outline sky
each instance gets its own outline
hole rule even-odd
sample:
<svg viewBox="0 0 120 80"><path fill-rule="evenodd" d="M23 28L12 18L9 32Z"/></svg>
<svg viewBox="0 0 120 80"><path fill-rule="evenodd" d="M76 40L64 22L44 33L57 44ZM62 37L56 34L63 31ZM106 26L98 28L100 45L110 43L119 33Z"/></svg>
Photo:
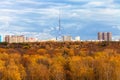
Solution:
<svg viewBox="0 0 120 80"><path fill-rule="evenodd" d="M59 18L59 14L60 14L61 22L61 35L70 35L74 38L76 36L80 36L82 40L95 39L97 39L97 33L100 32L112 32L113 34L113 39L117 39L120 38L120 0L1 0L0 3L0 34L3 35L11 34L18 35L25 35L33 37L36 37L40 39L49 39L53 38L58 35Z"/></svg>

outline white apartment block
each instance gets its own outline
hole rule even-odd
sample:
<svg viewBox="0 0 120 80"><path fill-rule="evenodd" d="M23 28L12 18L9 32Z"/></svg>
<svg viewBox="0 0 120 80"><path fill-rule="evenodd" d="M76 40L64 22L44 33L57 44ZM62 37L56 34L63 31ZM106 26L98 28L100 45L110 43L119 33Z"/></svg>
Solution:
<svg viewBox="0 0 120 80"><path fill-rule="evenodd" d="M12 43L21 43L25 42L25 38L24 35L18 35L20 36L16 35L6 35L5 38L5 42Z"/></svg>

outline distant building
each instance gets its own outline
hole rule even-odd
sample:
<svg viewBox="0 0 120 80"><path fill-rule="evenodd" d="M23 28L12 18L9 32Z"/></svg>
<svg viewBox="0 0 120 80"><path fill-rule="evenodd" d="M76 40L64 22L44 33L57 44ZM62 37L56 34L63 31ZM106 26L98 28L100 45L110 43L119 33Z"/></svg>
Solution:
<svg viewBox="0 0 120 80"><path fill-rule="evenodd" d="M17 36L17 43L21 43L25 42L25 36L23 35L19 35L21 36Z"/></svg>
<svg viewBox="0 0 120 80"><path fill-rule="evenodd" d="M11 35L6 35L5 38L5 42L12 43L21 43L25 42L25 39L24 35L19 35L21 36L15 35L13 35L9 36Z"/></svg>
<svg viewBox="0 0 120 80"><path fill-rule="evenodd" d="M76 38L75 36L75 41L80 41L80 37L78 35Z"/></svg>
<svg viewBox="0 0 120 80"><path fill-rule="evenodd" d="M2 36L0 34L0 42L2 42Z"/></svg>
<svg viewBox="0 0 120 80"><path fill-rule="evenodd" d="M112 33L110 32L98 32L98 40L103 41L112 41Z"/></svg>
<svg viewBox="0 0 120 80"><path fill-rule="evenodd" d="M102 32L98 32L98 40L102 41L103 39L104 41L103 37L103 33Z"/></svg>
<svg viewBox="0 0 120 80"><path fill-rule="evenodd" d="M50 41L57 41L56 38L51 38L53 39L47 40Z"/></svg>
<svg viewBox="0 0 120 80"><path fill-rule="evenodd" d="M63 37L63 41L72 41L72 37L70 36L63 36L62 39Z"/></svg>
<svg viewBox="0 0 120 80"><path fill-rule="evenodd" d="M10 43L17 43L17 39L18 40L16 35L12 35L10 38Z"/></svg>
<svg viewBox="0 0 120 80"><path fill-rule="evenodd" d="M5 42L11 43L10 42L10 35L6 35L5 38Z"/></svg>
<svg viewBox="0 0 120 80"><path fill-rule="evenodd" d="M26 40L26 42L37 42L38 39L37 38L27 37Z"/></svg>
<svg viewBox="0 0 120 80"><path fill-rule="evenodd" d="M109 32L108 31L107 36L108 41L112 41L112 34L113 33Z"/></svg>

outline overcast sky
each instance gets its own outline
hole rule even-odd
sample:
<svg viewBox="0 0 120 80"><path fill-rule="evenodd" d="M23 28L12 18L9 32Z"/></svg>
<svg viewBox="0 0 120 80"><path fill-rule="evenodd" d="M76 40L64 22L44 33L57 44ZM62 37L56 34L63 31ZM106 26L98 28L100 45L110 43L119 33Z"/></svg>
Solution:
<svg viewBox="0 0 120 80"><path fill-rule="evenodd" d="M97 39L97 32L112 32L114 37L115 38L119 38L120 34L120 0L1 0L0 3L0 34L22 34L29 35L37 37L40 37L40 39L45 39L52 38L56 36L58 32L58 23L59 11L60 9L61 23L61 27L62 35L70 35L74 37L76 36L80 36L82 40L83 38L84 40L89 39Z"/></svg>

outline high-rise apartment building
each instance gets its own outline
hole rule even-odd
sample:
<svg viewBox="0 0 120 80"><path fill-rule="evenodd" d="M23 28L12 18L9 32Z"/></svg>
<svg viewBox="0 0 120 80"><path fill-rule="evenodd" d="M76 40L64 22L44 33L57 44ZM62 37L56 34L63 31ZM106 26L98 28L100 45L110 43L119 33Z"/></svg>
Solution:
<svg viewBox="0 0 120 80"><path fill-rule="evenodd" d="M103 41L112 41L112 33L110 32L98 32L98 40Z"/></svg>
<svg viewBox="0 0 120 80"><path fill-rule="evenodd" d="M103 39L104 41L108 41L108 34L107 36L108 33L107 32L103 32Z"/></svg>
<svg viewBox="0 0 120 80"><path fill-rule="evenodd" d="M63 41L72 41L72 37L70 36L63 36Z"/></svg>
<svg viewBox="0 0 120 80"><path fill-rule="evenodd" d="M102 32L98 32L98 40L102 40L100 41L104 40L103 37L103 33Z"/></svg>
<svg viewBox="0 0 120 80"><path fill-rule="evenodd" d="M21 36L17 36L17 43L21 43L25 42L25 36L23 35L19 35Z"/></svg>
<svg viewBox="0 0 120 80"><path fill-rule="evenodd" d="M12 43L20 43L25 42L25 38L24 35L19 35L21 36L15 35L11 35L13 36L7 35L5 37L5 42Z"/></svg>
<svg viewBox="0 0 120 80"><path fill-rule="evenodd" d="M10 42L10 35L6 35L5 38L5 42L11 43Z"/></svg>
<svg viewBox="0 0 120 80"><path fill-rule="evenodd" d="M108 33L107 34L108 41L112 41L112 33L110 32Z"/></svg>

